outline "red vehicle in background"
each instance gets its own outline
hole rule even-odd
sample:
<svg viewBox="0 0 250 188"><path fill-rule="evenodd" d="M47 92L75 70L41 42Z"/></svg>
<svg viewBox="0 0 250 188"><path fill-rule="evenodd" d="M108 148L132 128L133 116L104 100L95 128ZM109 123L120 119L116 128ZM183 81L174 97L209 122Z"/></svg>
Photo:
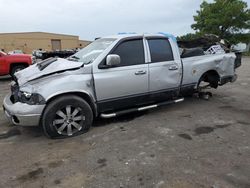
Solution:
<svg viewBox="0 0 250 188"><path fill-rule="evenodd" d="M4 75L8 75L8 74L12 76L17 72L27 67L32 64L32 57L31 55L21 54L17 54L9 55L1 51L0 52L0 76Z"/></svg>

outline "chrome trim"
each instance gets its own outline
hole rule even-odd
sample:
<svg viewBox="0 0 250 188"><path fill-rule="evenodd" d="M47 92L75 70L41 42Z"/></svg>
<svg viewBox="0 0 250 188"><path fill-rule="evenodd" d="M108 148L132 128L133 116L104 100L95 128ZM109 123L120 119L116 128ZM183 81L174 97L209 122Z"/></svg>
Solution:
<svg viewBox="0 0 250 188"><path fill-rule="evenodd" d="M112 113L110 114L101 114L100 116L103 118L111 118L116 116L116 113Z"/></svg>
<svg viewBox="0 0 250 188"><path fill-rule="evenodd" d="M178 99L174 101L176 103L185 101L184 100L184 98L180 98L182 99Z"/></svg>
<svg viewBox="0 0 250 188"><path fill-rule="evenodd" d="M138 108L138 111L141 111L150 109L158 107L158 105L149 105L151 106L147 106Z"/></svg>
<svg viewBox="0 0 250 188"><path fill-rule="evenodd" d="M117 114L121 113L124 114L129 112L127 111L131 112L142 111L150 109L156 108L162 104L164 103L158 103L160 104L148 105L150 106L141 107L136 109L132 109L129 111L130 110L121 111L116 113L106 114L101 114L100 116L103 118L111 118L117 116ZM169 101L172 103L176 103L184 101L184 98L180 98L182 99L173 100L175 101Z"/></svg>

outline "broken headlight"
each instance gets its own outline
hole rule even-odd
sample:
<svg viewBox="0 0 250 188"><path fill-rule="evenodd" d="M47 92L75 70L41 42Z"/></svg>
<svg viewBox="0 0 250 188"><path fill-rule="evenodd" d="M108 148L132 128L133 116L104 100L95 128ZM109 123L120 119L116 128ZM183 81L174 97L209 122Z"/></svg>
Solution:
<svg viewBox="0 0 250 188"><path fill-rule="evenodd" d="M25 97L25 98L30 99L32 95L32 93L27 92L23 91L25 92L22 92Z"/></svg>
<svg viewBox="0 0 250 188"><path fill-rule="evenodd" d="M45 100L40 94L36 93L31 93L24 91L20 91L19 100L20 102L29 104L30 105L38 105L45 104Z"/></svg>

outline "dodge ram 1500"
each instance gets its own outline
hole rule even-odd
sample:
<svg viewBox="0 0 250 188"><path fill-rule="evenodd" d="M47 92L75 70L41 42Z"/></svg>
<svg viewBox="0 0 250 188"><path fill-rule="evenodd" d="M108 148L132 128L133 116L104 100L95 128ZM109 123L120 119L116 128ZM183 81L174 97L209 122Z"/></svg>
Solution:
<svg viewBox="0 0 250 188"><path fill-rule="evenodd" d="M167 37L161 34L131 34L129 35L119 35L100 38L67 59L55 58L48 59L33 65L15 74L15 81L12 82L11 93L6 96L3 103L5 114L11 122L17 125L30 126L41 125L46 135L52 138L59 137L69 137L87 131L90 127L94 117L110 118L127 113L137 111L141 111L158 107L164 105L183 101L185 95L194 93L202 89L201 83L207 83L210 87L215 88L228 82L232 82L236 80L235 68L235 61L236 57L234 53L227 53L208 55L203 55L185 58L181 58L178 45L171 37Z"/></svg>

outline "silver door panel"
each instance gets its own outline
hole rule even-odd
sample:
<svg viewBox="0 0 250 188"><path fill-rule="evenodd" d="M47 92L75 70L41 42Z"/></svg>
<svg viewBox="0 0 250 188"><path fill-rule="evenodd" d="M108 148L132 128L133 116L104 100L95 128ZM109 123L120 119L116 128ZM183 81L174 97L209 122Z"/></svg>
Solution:
<svg viewBox="0 0 250 188"><path fill-rule="evenodd" d="M98 101L115 98L129 96L139 94L145 94L145 92L148 92L148 64L143 64L141 65L136 65L130 66L105 69L104 68L102 72L98 72L94 74L95 86L96 90L97 100Z"/></svg>

